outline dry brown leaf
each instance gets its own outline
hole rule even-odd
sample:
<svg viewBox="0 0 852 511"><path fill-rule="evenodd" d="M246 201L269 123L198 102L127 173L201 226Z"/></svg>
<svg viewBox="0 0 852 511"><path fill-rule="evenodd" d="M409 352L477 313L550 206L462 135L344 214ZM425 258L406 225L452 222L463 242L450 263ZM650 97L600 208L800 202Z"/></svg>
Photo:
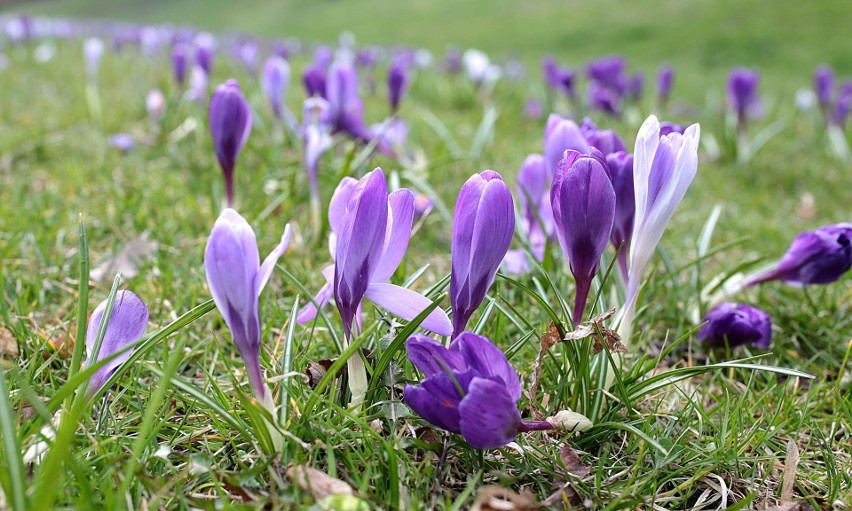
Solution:
<svg viewBox="0 0 852 511"><path fill-rule="evenodd" d="M571 444L565 443L560 451L560 457L562 461L569 473L577 477L581 478L587 475L591 472L591 469L585 465L583 463L578 455L570 445Z"/></svg>
<svg viewBox="0 0 852 511"><path fill-rule="evenodd" d="M355 495L352 487L347 483L339 479L334 478L322 471L310 467L300 466L292 466L287 469L286 474L289 479L303 490L310 492L316 500L320 500L331 495Z"/></svg>
<svg viewBox="0 0 852 511"><path fill-rule="evenodd" d="M536 420L543 420L544 416L537 406L537 401L536 397L541 378L541 371L544 355L552 346L561 341L561 337L558 329L555 323L551 322L549 326L548 332L544 333L540 340L540 350L538 355L534 364L534 373L532 382L528 393L530 406L532 413Z"/></svg>
<svg viewBox="0 0 852 511"><path fill-rule="evenodd" d="M124 248L116 254L106 258L97 266L91 270L90 275L91 279L100 283L110 282L119 271L123 277L130 279L138 275L140 267L158 250L158 242L149 239L146 232L126 244Z"/></svg>
<svg viewBox="0 0 852 511"><path fill-rule="evenodd" d="M800 457L798 447L794 439L788 440L783 477L783 484L780 499L782 505L792 501L797 469Z"/></svg>
<svg viewBox="0 0 852 511"><path fill-rule="evenodd" d="M0 330L0 357L8 356L11 358L16 358L19 354L17 342L13 333L7 327L2 327Z"/></svg>
<svg viewBox="0 0 852 511"><path fill-rule="evenodd" d="M485 486L479 489L476 499L471 508L471 511L531 511L539 507L531 496L518 494L511 490L498 486Z"/></svg>
<svg viewBox="0 0 852 511"><path fill-rule="evenodd" d="M327 372L333 363L333 360L320 360L316 362L309 361L305 371L306 376L307 374L308 383L311 389L315 389Z"/></svg>

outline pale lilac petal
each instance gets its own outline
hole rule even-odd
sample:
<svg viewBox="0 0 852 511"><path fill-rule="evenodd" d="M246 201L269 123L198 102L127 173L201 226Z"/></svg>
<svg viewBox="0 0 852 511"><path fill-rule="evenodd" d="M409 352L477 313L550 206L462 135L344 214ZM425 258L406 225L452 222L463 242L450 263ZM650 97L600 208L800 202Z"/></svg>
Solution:
<svg viewBox="0 0 852 511"><path fill-rule="evenodd" d="M318 310L324 307L330 300L333 294L333 279L334 265L325 267L322 272L326 282L320 289L314 297L313 302L309 302L305 306L301 308L297 315L297 324L302 324L311 321L316 317Z"/></svg>
<svg viewBox="0 0 852 511"><path fill-rule="evenodd" d="M386 282L396 270L405 254L410 240L415 207L414 206L414 194L408 189L402 189L390 194L388 201L388 220L383 251L380 262L371 278L373 282Z"/></svg>
<svg viewBox="0 0 852 511"><path fill-rule="evenodd" d="M270 277L279 258L284 254L288 247L292 236L291 226L287 224L279 244L273 249L260 266L256 278L257 297L259 297Z"/></svg>
<svg viewBox="0 0 852 511"><path fill-rule="evenodd" d="M367 289L364 296L391 313L409 321L413 320L424 310L431 305L432 300L412 290L386 283L371 283ZM446 313L439 307L432 311L419 326L441 335L447 336L452 334L452 325Z"/></svg>
<svg viewBox="0 0 852 511"><path fill-rule="evenodd" d="M522 250L509 250L506 254L500 268L506 272L515 275L523 275L529 273L531 269L527 254Z"/></svg>
<svg viewBox="0 0 852 511"><path fill-rule="evenodd" d="M109 357L142 337L146 328L148 319L148 308L134 292L122 290L116 293L110 318L96 360L90 361L93 363ZM115 369L128 359L134 350L128 349L95 372L90 381L89 388L91 392L97 391L106 381ZM103 301L95 310L91 317L87 328L86 347L90 357L92 357L99 330L107 307L107 301Z"/></svg>
<svg viewBox="0 0 852 511"><path fill-rule="evenodd" d="M344 217L348 203L353 194L358 183L358 180L347 176L342 179L335 190L329 204L328 215L330 227L333 233L339 233L341 229L341 222Z"/></svg>

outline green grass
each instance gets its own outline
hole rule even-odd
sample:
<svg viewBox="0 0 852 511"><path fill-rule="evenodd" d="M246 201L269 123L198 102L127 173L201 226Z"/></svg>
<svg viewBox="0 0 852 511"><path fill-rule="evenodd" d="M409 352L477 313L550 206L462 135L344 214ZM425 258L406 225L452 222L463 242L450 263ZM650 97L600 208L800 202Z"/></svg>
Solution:
<svg viewBox="0 0 852 511"><path fill-rule="evenodd" d="M361 344L371 350L375 389L366 412L357 415L341 406L343 382L330 376L314 391L298 375L310 362L340 356L341 324L332 306L315 325L293 326L294 309L322 284L319 271L329 260L325 236L311 231L306 178L298 151L276 137L256 80L222 57L217 61L213 83L237 76L255 110L255 126L236 172L237 207L255 228L262 254L276 243L288 221L297 235L263 295L263 363L277 402L283 405L287 435L283 450L273 454L261 409L251 399L242 363L206 288L202 259L204 244L222 203L223 186L205 124L205 109L180 101L164 57L152 62L106 53L99 79L103 119L94 121L87 110L79 44L60 44L54 61L38 65L24 48L9 48L10 68L0 74L0 319L16 340L18 356L0 355L0 479L8 507L27 510L39 504L78 508L302 508L316 501L284 475L289 464L312 466L347 482L371 508L465 509L484 485L498 484L543 500L565 483L597 509L689 509L709 500L763 509L777 503L789 440L801 451L793 496L821 509L852 505L850 356L852 287L848 278L830 286L796 289L773 282L737 297L772 314L775 345L765 356L747 363L808 373L812 379L736 366L709 366L764 353L744 349L709 353L697 343L689 312L705 282L748 261L779 257L797 231L851 218L847 164L831 157L820 124L792 107L792 91L809 83L812 67L825 60L852 72L843 27L844 2L780 2L769 13L761 2L719 2L579 5L566 13L555 1L532 4L461 2L447 2L406 4L395 12L378 0L349 4L255 2L257 7L192 2L114 3L74 0L24 6L34 12L176 21L327 39L349 26L366 42L410 42L440 50L449 40L506 54L516 51L532 64L547 50L574 61L618 50L649 72L664 59L677 65L676 103L692 105L659 114L679 121L701 121L703 137L722 139L721 117L712 97L721 95L728 65L761 65L768 111L750 133L783 119L786 127L746 166L702 153L698 176L668 230L648 277L637 328L620 380L606 396L592 379L590 341L554 347L544 361L539 404L548 415L568 406L586 413L599 409L595 428L586 434L524 433L513 447L478 452L457 437L433 432L400 403L401 386L419 378L400 349L406 330L369 305ZM485 109L470 84L427 73L418 75L401 109L422 164L409 169L380 156L351 171L358 175L378 164L410 187L426 181L450 212L464 178L487 167L500 171L511 183L526 154L541 150L543 123L521 117L523 101L540 90L537 76L519 84L499 83L491 103L499 113L490 142L471 152ZM80 282L79 213L85 222L92 268L146 231L160 246L136 276L122 282L150 307L151 326L140 348L110 386L89 404L73 395L91 371L76 371L68 339L75 339ZM572 300L573 282L555 247L542 272L512 281L499 277L471 324L506 350L528 388L539 340L551 319L539 301L547 303L565 324L560 299ZM400 284L425 267L412 287L437 297L445 291L450 242L450 220L436 211L420 225L394 281ZM39 439L39 430L65 403L66 414L53 448L38 467L21 467L19 452ZM345 169L353 144L342 140L320 163L324 204ZM156 86L170 99L160 134L145 119L144 96ZM655 110L649 98L626 121L594 120L621 133L630 147L642 118ZM571 444L592 472L582 479L565 475L559 449ZM126 157L107 147L106 138L115 132L129 132L146 141ZM716 204L723 208L705 260L698 250L701 230ZM382 96L367 97L367 121L380 121L388 112ZM110 294L110 277L88 289L88 311ZM432 129L431 116L445 124L458 152ZM180 141L168 137L190 117L198 124ZM805 192L814 195L814 212L797 209ZM303 93L294 86L287 103L297 112ZM519 403L526 418L531 411L526 397ZM660 386L662 372L678 381Z"/></svg>

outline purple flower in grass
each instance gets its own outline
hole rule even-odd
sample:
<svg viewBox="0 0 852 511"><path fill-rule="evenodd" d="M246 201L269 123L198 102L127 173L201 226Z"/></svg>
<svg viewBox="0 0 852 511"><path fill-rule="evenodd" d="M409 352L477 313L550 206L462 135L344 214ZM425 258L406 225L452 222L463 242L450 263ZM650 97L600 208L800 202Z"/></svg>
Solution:
<svg viewBox="0 0 852 511"><path fill-rule="evenodd" d="M135 142L132 136L128 134L124 133L118 133L110 137L108 142L110 146L126 154L133 150L135 146Z"/></svg>
<svg viewBox="0 0 852 511"><path fill-rule="evenodd" d="M544 157L549 176L552 178L565 151L572 150L582 153L587 153L589 146L589 142L579 126L572 120L563 118L556 114L551 114L548 119L546 124L544 138Z"/></svg>
<svg viewBox="0 0 852 511"><path fill-rule="evenodd" d="M852 82L845 82L841 87L834 110L831 112L830 121L835 126L843 127L845 124L852 108Z"/></svg>
<svg viewBox="0 0 852 511"><path fill-rule="evenodd" d="M658 70L657 81L657 97L660 105L664 105L668 103L673 85L674 81L674 75L673 68L669 65L664 65Z"/></svg>
<svg viewBox="0 0 852 511"><path fill-rule="evenodd" d="M165 114L166 100L162 92L158 89L152 89L146 96L146 108L150 120L155 124L160 122Z"/></svg>
<svg viewBox="0 0 852 511"><path fill-rule="evenodd" d="M268 408L272 409L272 398L263 380L260 362L261 327L259 304L260 295L271 276L278 259L284 254L290 242L292 232L288 223L280 242L261 263L255 233L246 220L235 210L228 208L223 211L215 223L208 240L204 256L205 271L209 289L218 308L246 365L246 369L256 398Z"/></svg>
<svg viewBox="0 0 852 511"><path fill-rule="evenodd" d="M308 97L318 96L321 97L326 97L326 74L324 69L316 66L317 65L312 65L303 70L302 80Z"/></svg>
<svg viewBox="0 0 852 511"><path fill-rule="evenodd" d="M304 115L302 133L304 145L304 158L309 180L311 201L317 224L319 219L320 197L318 186L318 165L320 157L332 144L332 139L330 133L330 126L328 118L329 112L328 102L320 97L311 97L305 100L303 109Z"/></svg>
<svg viewBox="0 0 852 511"><path fill-rule="evenodd" d="M644 74L640 72L637 72L629 77L627 88L627 95L632 101L637 102L641 99L644 88Z"/></svg>
<svg viewBox="0 0 852 511"><path fill-rule="evenodd" d="M102 40L98 38L88 38L84 43L83 50L86 69L90 77L93 77L97 74L104 51L104 45Z"/></svg>
<svg viewBox="0 0 852 511"><path fill-rule="evenodd" d="M482 302L511 243L515 226L514 204L511 193L499 173L492 170L487 170L470 177L460 190L454 210L452 237L450 296L453 313L453 337L464 331L471 316Z"/></svg>
<svg viewBox="0 0 852 511"><path fill-rule="evenodd" d="M759 115L761 107L761 103L757 88L759 80L759 72L745 68L734 68L731 72L728 81L727 88L728 102L731 109L736 113L738 125L742 129L745 125L746 119Z"/></svg>
<svg viewBox="0 0 852 511"><path fill-rule="evenodd" d="M193 43L195 50L195 64L201 67L209 77L212 69L216 48L216 40L214 36L207 32L201 32L194 37Z"/></svg>
<svg viewBox="0 0 852 511"><path fill-rule="evenodd" d="M531 154L526 158L518 175L516 190L520 212L521 230L525 233L530 245L531 254L540 262L544 259L544 253L548 240L554 235L554 226L549 194L550 182L544 159L541 155ZM531 269L526 253L522 250L509 250L506 254L502 266L505 271L514 274L525 274Z"/></svg>
<svg viewBox="0 0 852 511"><path fill-rule="evenodd" d="M209 125L218 161L224 173L225 177L227 203L230 207L233 203L233 174L238 155L247 141L252 125L252 114L250 106L244 97L236 80L230 80L223 84L218 86L211 98L209 110Z"/></svg>
<svg viewBox="0 0 852 511"><path fill-rule="evenodd" d="M181 42L173 46L171 54L171 60L173 76L178 85L182 87L185 81L187 68L188 56L187 46Z"/></svg>
<svg viewBox="0 0 852 511"><path fill-rule="evenodd" d="M201 67L195 64L190 71L190 79L189 88L186 94L188 100L200 102L205 101L207 95L208 83L208 76L205 70Z"/></svg>
<svg viewBox="0 0 852 511"><path fill-rule="evenodd" d="M148 319L148 310L146 305L134 292L122 290L116 293L109 321L97 354L94 353L96 341L107 306L107 300L100 303L93 313L88 323L86 339L86 348L88 353L87 366L94 364L119 352L124 351L96 371L90 379L88 390L89 395L96 393L106 382L115 370L123 363L129 359L135 349L125 349L130 345L141 338L146 328Z"/></svg>
<svg viewBox="0 0 852 511"><path fill-rule="evenodd" d="M589 87L589 104L592 109L598 110L616 118L620 117L621 113L621 96L615 90L601 86L595 82L590 82Z"/></svg>
<svg viewBox="0 0 852 511"><path fill-rule="evenodd" d="M704 319L705 323L698 332L699 339L711 348L726 347L733 347L747 345L766 349L771 346L771 322L770 317L766 312L747 305L726 302L719 305L707 313Z"/></svg>
<svg viewBox="0 0 852 511"><path fill-rule="evenodd" d="M543 110L541 105L539 101L534 98L529 98L524 105L523 113L526 118L531 119L539 119L543 114Z"/></svg>
<svg viewBox="0 0 852 511"><path fill-rule="evenodd" d="M552 56L548 55L542 61L542 68L546 83L551 89L564 92L569 99L574 99L576 94L574 89L575 81L575 73L571 69L560 67Z"/></svg>
<svg viewBox="0 0 852 511"><path fill-rule="evenodd" d="M576 297L572 315L573 322L578 326L581 322L592 280L599 270L601 256L606 247L612 231L616 204L616 196L607 173L607 165L601 153L595 150L587 157L570 150L565 153L553 180L550 196L556 230L560 243L567 258L576 283Z"/></svg>
<svg viewBox="0 0 852 511"><path fill-rule="evenodd" d="M398 109L400 101L406 92L410 81L407 68L400 62L396 61L391 66L389 70L387 79L390 107L392 113L396 113Z"/></svg>
<svg viewBox="0 0 852 511"><path fill-rule="evenodd" d="M622 151L606 155L607 171L614 190L616 199L615 214L610 240L618 255L619 268L623 279L626 283L628 276L628 265L630 242L632 236L635 213L635 203L633 165L633 155Z"/></svg>
<svg viewBox="0 0 852 511"><path fill-rule="evenodd" d="M834 77L832 69L828 65L823 65L818 67L814 74L814 88L819 104L823 111L827 111L831 108L834 84Z"/></svg>
<svg viewBox="0 0 852 511"><path fill-rule="evenodd" d="M607 56L592 61L587 65L586 72L590 80L603 88L608 89L620 96L626 91L627 85L627 79L625 73L627 62L622 56Z"/></svg>
<svg viewBox="0 0 852 511"><path fill-rule="evenodd" d="M262 89L271 107L276 118L280 121L283 119L284 109L283 100L286 95L290 79L290 67L286 60L278 56L271 56L264 64L262 79Z"/></svg>
<svg viewBox="0 0 852 511"><path fill-rule="evenodd" d="M523 421L517 407L522 391L518 374L510 364L504 353L487 338L468 332L457 335L448 348L425 335L414 335L407 340L406 345L409 359L425 377L418 386L407 384L404 391L404 402L428 422L450 432L461 434L471 446L481 449L497 448L512 442L520 432L553 429L553 425L546 421Z"/></svg>
<svg viewBox="0 0 852 511"><path fill-rule="evenodd" d="M815 284L828 284L836 281L852 267L852 223L841 223L821 227L813 231L800 233L794 239L790 247L775 268L750 280L747 285L752 285L773 280L779 280L795 286Z"/></svg>

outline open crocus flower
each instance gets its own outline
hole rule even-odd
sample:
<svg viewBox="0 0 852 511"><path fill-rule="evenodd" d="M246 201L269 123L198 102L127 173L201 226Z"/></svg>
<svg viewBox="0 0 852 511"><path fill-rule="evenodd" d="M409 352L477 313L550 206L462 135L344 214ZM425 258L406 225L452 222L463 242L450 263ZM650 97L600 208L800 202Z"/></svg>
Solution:
<svg viewBox="0 0 852 511"><path fill-rule="evenodd" d="M717 306L709 312L704 319L705 323L699 331L698 338L710 347L734 347L748 344L752 346L765 349L771 347L771 319L767 313L751 306L726 302Z"/></svg>
<svg viewBox="0 0 852 511"><path fill-rule="evenodd" d="M519 173L516 185L516 192L519 204L521 222L520 227L527 237L533 255L540 263L544 258L544 252L548 241L554 234L553 214L551 209L549 192L550 184L544 158L538 154L531 154L525 160ZM526 253L522 250L509 250L504 258L503 267L505 271L515 274L523 274L528 272L530 268Z"/></svg>
<svg viewBox="0 0 852 511"><path fill-rule="evenodd" d="M209 111L209 126L217 158L225 177L227 203L230 207L233 203L233 174L238 155L247 141L252 125L252 114L250 106L244 97L236 80L228 80L225 84L219 85L211 97Z"/></svg>
<svg viewBox="0 0 852 511"><path fill-rule="evenodd" d="M278 56L271 56L264 64L262 79L262 89L270 105L277 120L280 121L284 119L284 107L283 100L286 95L290 79L290 67L286 60Z"/></svg>
<svg viewBox="0 0 852 511"><path fill-rule="evenodd" d="M461 189L456 202L453 222L451 264L450 295L453 313L453 337L464 331L472 314L482 302L511 243L515 225L514 204L511 193L499 173L492 170L487 170L471 176Z"/></svg>
<svg viewBox="0 0 852 511"><path fill-rule="evenodd" d="M119 352L124 351L96 371L91 378L87 391L91 395L97 392L106 382L115 370L132 355L134 349L124 349L141 338L147 325L148 317L148 310L146 305L134 292L122 290L116 293L110 317L99 350L94 354L99 330L107 307L107 300L101 302L92 314L87 328L86 347L88 353L87 366L94 364Z"/></svg>
<svg viewBox="0 0 852 511"><path fill-rule="evenodd" d="M415 335L408 339L406 345L409 359L426 377L417 385L405 385L404 402L431 424L451 432L461 434L472 447L483 449L495 448L511 443L520 432L553 429L553 425L546 421L522 421L517 405L522 393L519 376L507 359L504 353L487 338L468 332L463 332L447 348L425 335Z"/></svg>
<svg viewBox="0 0 852 511"><path fill-rule="evenodd" d="M575 151L566 151L554 177L550 193L550 198L557 235L569 262L576 284L576 297L571 319L577 326L581 322L591 284L599 269L601 256L606 248L612 230L615 213L616 197L606 169L602 154L593 149L593 155L585 156Z"/></svg>
<svg viewBox="0 0 852 511"><path fill-rule="evenodd" d="M772 280L779 280L795 286L815 284L825 284L837 281L840 277L852 267L852 223L842 223L821 227L814 231L800 233L794 239L789 249L775 268L750 280L748 286Z"/></svg>
<svg viewBox="0 0 852 511"><path fill-rule="evenodd" d="M636 211L629 253L629 272L626 303L619 331L625 340L629 337L632 327L632 318L643 274L670 220L694 178L697 171L700 128L698 124L691 125L683 133L673 132L666 135L660 135L660 124L655 116L650 116L643 124L638 133L634 151L633 174Z"/></svg>
<svg viewBox="0 0 852 511"><path fill-rule="evenodd" d="M288 223L280 242L261 263L255 234L248 222L235 210L228 208L223 211L215 223L205 248L204 261L207 280L213 299L232 335L234 341L244 361L255 396L269 411L273 410L272 398L263 380L260 362L261 327L259 305L259 297L272 274L276 263L286 250L291 240L291 230Z"/></svg>

